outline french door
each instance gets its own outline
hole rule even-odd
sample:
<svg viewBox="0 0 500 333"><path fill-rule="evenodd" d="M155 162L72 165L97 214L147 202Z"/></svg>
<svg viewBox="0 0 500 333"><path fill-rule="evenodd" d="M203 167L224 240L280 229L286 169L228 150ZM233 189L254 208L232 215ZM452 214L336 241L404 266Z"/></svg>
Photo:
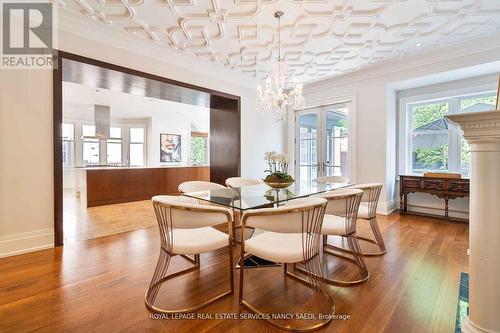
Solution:
<svg viewBox="0 0 500 333"><path fill-rule="evenodd" d="M301 184L306 185L318 177L334 175L348 177L350 176L349 163L349 132L348 115L349 103L342 103L329 105L297 111L295 117L295 159L294 163L295 167L295 177Z"/></svg>

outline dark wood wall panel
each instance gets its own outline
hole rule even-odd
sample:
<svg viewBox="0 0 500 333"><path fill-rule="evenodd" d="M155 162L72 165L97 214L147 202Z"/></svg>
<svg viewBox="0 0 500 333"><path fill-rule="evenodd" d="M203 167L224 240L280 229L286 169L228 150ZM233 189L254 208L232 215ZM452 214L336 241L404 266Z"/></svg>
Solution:
<svg viewBox="0 0 500 333"><path fill-rule="evenodd" d="M159 168L115 169L105 169L87 170L87 207L99 206L104 205L150 199L153 195L178 195L177 189L179 184L186 181L198 180L209 181L209 167L193 167L163 168Z"/></svg>
<svg viewBox="0 0 500 333"><path fill-rule="evenodd" d="M210 124L210 180L224 185L226 179L230 177L240 176L240 100L231 100L211 97Z"/></svg>

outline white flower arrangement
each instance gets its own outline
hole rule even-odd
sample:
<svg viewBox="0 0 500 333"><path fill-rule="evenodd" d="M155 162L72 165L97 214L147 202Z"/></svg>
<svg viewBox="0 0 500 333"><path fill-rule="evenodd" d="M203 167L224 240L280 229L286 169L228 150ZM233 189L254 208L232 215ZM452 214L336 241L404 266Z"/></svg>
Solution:
<svg viewBox="0 0 500 333"><path fill-rule="evenodd" d="M269 168L269 169L265 171L269 171L271 173L282 173L287 174L289 161L289 156L285 153L279 153L275 151L270 151L265 153L264 158L268 164Z"/></svg>

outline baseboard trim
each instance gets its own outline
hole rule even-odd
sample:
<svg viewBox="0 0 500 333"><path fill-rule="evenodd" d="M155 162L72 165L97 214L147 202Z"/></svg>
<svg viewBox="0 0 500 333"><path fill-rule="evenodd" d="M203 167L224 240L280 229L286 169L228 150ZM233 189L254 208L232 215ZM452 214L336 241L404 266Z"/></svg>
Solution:
<svg viewBox="0 0 500 333"><path fill-rule="evenodd" d="M23 233L14 234L10 235L0 236L0 258L12 256L35 251L46 249L54 247L54 234L53 229L42 229Z"/></svg>
<svg viewBox="0 0 500 333"><path fill-rule="evenodd" d="M397 209L397 202L396 200L392 200L388 202L379 202L377 208L377 214L384 215L388 215L390 214Z"/></svg>
<svg viewBox="0 0 500 333"><path fill-rule="evenodd" d="M438 208L418 205L413 205L409 204L407 205L409 213L410 212L414 212L419 213L430 214L440 216L444 215L444 211L442 208ZM451 210L449 210L449 216L451 217L463 219L469 219L469 212L465 211Z"/></svg>

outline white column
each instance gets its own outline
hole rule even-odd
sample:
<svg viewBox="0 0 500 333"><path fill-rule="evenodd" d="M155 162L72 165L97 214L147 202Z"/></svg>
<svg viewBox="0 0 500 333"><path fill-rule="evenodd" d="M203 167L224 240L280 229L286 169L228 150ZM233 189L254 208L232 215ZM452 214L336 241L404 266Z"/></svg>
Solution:
<svg viewBox="0 0 500 333"><path fill-rule="evenodd" d="M447 116L452 120L459 124L464 132L464 136L471 146L470 210L469 241L470 254L469 259L469 315L465 320L462 326L462 331L467 333L486 332L500 332L500 111L493 111Z"/></svg>

